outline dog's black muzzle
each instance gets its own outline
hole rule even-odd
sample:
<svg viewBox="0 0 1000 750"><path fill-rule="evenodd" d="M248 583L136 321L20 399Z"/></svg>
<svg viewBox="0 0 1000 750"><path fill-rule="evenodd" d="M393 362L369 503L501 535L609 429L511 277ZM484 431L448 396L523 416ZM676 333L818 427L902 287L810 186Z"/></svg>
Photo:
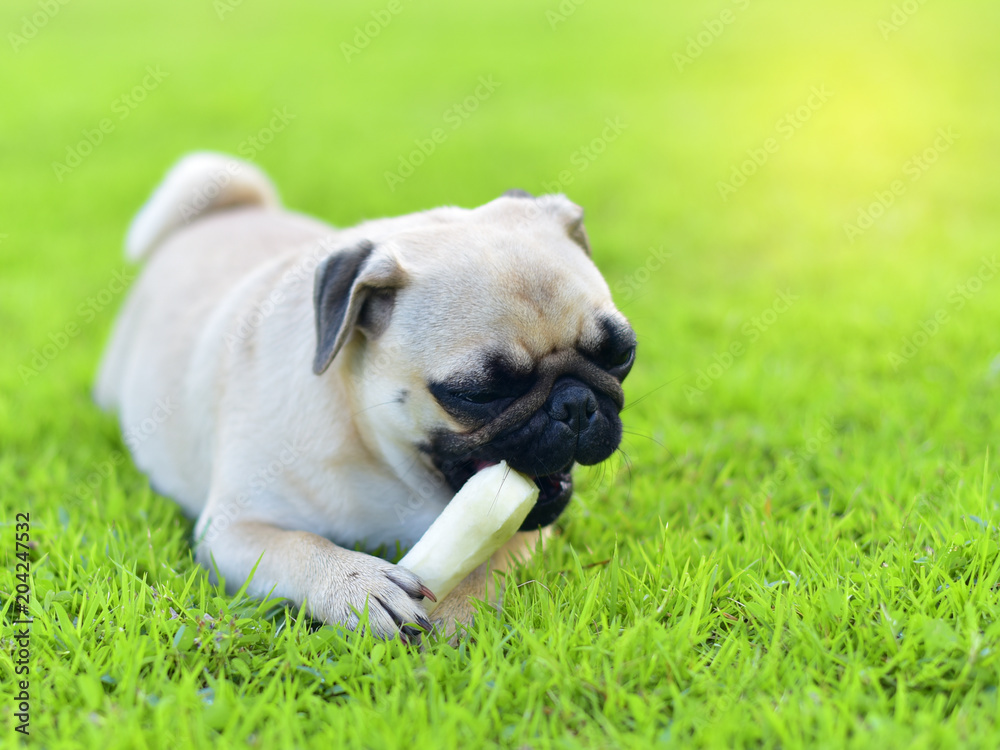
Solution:
<svg viewBox="0 0 1000 750"><path fill-rule="evenodd" d="M623 403L623 393L618 379L574 351L564 351L549 355L539 364L537 381L531 389L489 420L466 433L443 433L435 437L429 450L436 464L456 491L476 472L486 466L505 460L514 469L535 479L540 491L535 507L521 526L524 531L551 524L565 508L572 494L571 469L574 463L592 465L607 459L619 445L623 433L619 413Z"/></svg>

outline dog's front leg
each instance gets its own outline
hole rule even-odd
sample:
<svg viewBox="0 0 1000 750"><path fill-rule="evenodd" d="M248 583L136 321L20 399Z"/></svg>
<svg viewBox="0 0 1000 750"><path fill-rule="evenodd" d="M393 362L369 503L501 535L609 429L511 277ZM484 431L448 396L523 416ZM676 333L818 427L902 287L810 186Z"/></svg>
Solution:
<svg viewBox="0 0 1000 750"><path fill-rule="evenodd" d="M318 535L301 531L288 531L262 522L238 520L221 531L208 522L196 551L196 560L215 576L215 569L224 577L228 589L234 591L244 584L257 566L247 592L256 597L273 596L285 598L305 607L310 615L329 624L342 624L353 630L358 624L360 614L367 606L371 631L380 638L392 638L399 632L405 640L418 637L421 629L431 628L421 600L430 593L413 572L370 555L345 549Z"/></svg>

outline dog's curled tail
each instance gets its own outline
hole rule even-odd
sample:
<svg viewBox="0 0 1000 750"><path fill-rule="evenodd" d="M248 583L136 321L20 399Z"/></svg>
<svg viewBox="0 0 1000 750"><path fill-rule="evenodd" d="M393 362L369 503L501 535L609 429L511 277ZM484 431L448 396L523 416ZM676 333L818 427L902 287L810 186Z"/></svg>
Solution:
<svg viewBox="0 0 1000 750"><path fill-rule="evenodd" d="M274 186L261 170L252 164L223 154L208 152L198 152L186 156L175 164L131 223L126 238L125 256L129 261L139 261L149 256L155 247L173 232L205 215L224 209L242 206L278 206L280 202Z"/></svg>

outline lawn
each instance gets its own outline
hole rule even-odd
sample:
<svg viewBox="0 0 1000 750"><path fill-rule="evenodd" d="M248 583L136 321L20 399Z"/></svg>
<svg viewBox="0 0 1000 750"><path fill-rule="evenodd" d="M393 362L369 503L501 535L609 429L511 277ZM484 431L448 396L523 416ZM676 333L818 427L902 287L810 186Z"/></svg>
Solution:
<svg viewBox="0 0 1000 750"><path fill-rule="evenodd" d="M1000 5L986 0L635 2L349 2L8 0L0 11L0 479L3 645L0 649L0 738L15 744L20 680L28 679L31 744L58 748L253 747L770 747L997 748L1000 663L1000 439L1000 182ZM191 560L191 521L151 489L129 459L114 417L98 412L88 396L98 358L134 269L123 262L122 239L130 218L173 160L198 148L250 157L274 177L287 205L340 225L447 204L477 206L511 187L564 192L586 209L594 257L640 338L638 363L626 383L625 442L606 465L577 471L578 492L544 558L522 567L499 615L486 608L458 647L435 641L421 651L311 624L276 605L223 595ZM17 640L17 513L30 513L30 637ZM14 674L26 644L28 674Z"/></svg>

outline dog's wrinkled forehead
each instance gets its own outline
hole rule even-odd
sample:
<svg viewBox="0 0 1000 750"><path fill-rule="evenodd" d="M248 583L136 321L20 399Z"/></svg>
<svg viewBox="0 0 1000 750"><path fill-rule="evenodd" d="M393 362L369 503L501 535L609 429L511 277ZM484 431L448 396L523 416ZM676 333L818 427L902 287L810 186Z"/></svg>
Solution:
<svg viewBox="0 0 1000 750"><path fill-rule="evenodd" d="M504 221L518 225L534 224L539 227L547 225L564 234L588 256L591 254L589 240L583 225L584 212L581 207L573 203L562 194L552 194L534 197L522 190L510 190L501 197L477 209L480 213L497 217Z"/></svg>
<svg viewBox="0 0 1000 750"><path fill-rule="evenodd" d="M502 351L515 364L529 368L550 352L598 342L604 334L601 319L620 316L614 306L606 282L578 241L571 236L562 219L530 207L540 199L502 198L469 212L464 220L423 227L393 239L406 270L409 283L399 292L396 302L401 313L396 320L408 328L410 336L441 342L427 372L440 377L457 369L474 369L482 363L475 355L489 349ZM564 207L573 205L563 199L556 203Z"/></svg>

